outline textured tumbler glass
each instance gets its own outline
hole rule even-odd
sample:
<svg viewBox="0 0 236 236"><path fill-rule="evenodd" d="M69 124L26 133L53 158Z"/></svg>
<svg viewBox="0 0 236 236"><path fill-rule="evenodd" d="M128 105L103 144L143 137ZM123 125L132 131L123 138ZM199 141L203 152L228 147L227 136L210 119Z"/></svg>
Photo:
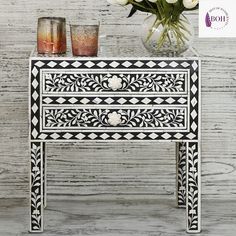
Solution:
<svg viewBox="0 0 236 236"><path fill-rule="evenodd" d="M74 56L97 56L98 50L98 46L99 28L99 24L97 25L70 25L71 35L72 51Z"/></svg>
<svg viewBox="0 0 236 236"><path fill-rule="evenodd" d="M38 19L38 23L37 42L37 47L38 53L49 53L58 54L67 52L66 51L66 22L65 18L59 17L43 17Z"/></svg>

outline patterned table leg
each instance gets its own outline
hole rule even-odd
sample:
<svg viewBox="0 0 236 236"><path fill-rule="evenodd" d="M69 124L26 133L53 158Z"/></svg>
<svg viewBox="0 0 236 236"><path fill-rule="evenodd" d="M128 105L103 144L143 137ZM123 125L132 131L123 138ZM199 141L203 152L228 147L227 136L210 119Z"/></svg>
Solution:
<svg viewBox="0 0 236 236"><path fill-rule="evenodd" d="M42 232L43 230L43 143L41 142L32 142L31 145L31 167L30 188L30 232Z"/></svg>
<svg viewBox="0 0 236 236"><path fill-rule="evenodd" d="M201 170L200 163L201 165L200 152L200 142L190 142L188 143L187 144L187 171L186 175L187 183L187 197L186 201L187 223L187 232L192 233L199 233L201 230L201 175L200 168Z"/></svg>
<svg viewBox="0 0 236 236"><path fill-rule="evenodd" d="M43 145L43 193L44 191L43 200L44 208L46 208L47 204L47 178L46 163L46 146L45 148L46 144L44 142Z"/></svg>
<svg viewBox="0 0 236 236"><path fill-rule="evenodd" d="M176 195L177 199L177 203L178 207L180 207L185 208L186 206L186 142L181 142L183 143L176 143L176 165L177 169L176 174L176 188L177 192Z"/></svg>

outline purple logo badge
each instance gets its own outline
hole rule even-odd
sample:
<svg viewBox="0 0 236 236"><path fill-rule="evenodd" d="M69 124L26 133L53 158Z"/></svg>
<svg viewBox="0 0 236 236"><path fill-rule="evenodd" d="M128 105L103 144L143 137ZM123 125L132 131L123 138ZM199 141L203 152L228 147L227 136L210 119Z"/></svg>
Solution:
<svg viewBox="0 0 236 236"><path fill-rule="evenodd" d="M205 19L205 22L207 27L211 27L211 21L209 13L207 12Z"/></svg>
<svg viewBox="0 0 236 236"><path fill-rule="evenodd" d="M220 7L216 7L211 9L206 13L205 20L206 27L219 30L223 28L228 24L229 20L229 16L226 10Z"/></svg>

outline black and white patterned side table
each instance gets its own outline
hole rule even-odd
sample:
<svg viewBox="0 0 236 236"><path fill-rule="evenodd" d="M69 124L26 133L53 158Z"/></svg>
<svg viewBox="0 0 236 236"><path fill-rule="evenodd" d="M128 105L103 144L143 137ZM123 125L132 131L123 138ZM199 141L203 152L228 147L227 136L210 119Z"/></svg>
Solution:
<svg viewBox="0 0 236 236"><path fill-rule="evenodd" d="M186 207L187 217L187 232L201 232L201 195L200 188L201 184L200 167L200 80L200 62L197 56L173 58L137 57L109 57L85 58L75 58L70 56L56 57L44 57L33 53L30 58L30 143L31 147L30 210L30 232L43 232L43 211L46 204L45 171L45 144L51 142L111 141L116 142L128 141L153 142L163 141L170 142L176 142L177 164L177 194L178 206Z"/></svg>

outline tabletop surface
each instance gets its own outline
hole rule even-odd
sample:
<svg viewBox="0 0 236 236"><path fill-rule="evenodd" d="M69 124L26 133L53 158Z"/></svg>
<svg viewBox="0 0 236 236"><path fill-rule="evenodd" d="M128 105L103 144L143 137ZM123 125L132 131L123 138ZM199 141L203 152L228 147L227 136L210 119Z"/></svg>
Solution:
<svg viewBox="0 0 236 236"><path fill-rule="evenodd" d="M99 51L97 57L92 57L92 59L101 58L126 58L124 57L133 58L163 58L167 58L184 59L182 60L192 58L199 59L199 56L196 50L192 48L188 50L184 53L175 57L173 55L169 56L160 57L155 55L150 54L143 46L142 44L133 45L128 47L124 45L118 46L115 47L114 45L104 44L105 45L100 45ZM63 54L38 54L37 51L37 47L34 48L32 52L30 57L33 58L53 58L64 59L62 58L69 59L82 59L80 58L87 59L91 57L79 57L73 56L71 50L70 46L68 46L67 49L67 53Z"/></svg>

